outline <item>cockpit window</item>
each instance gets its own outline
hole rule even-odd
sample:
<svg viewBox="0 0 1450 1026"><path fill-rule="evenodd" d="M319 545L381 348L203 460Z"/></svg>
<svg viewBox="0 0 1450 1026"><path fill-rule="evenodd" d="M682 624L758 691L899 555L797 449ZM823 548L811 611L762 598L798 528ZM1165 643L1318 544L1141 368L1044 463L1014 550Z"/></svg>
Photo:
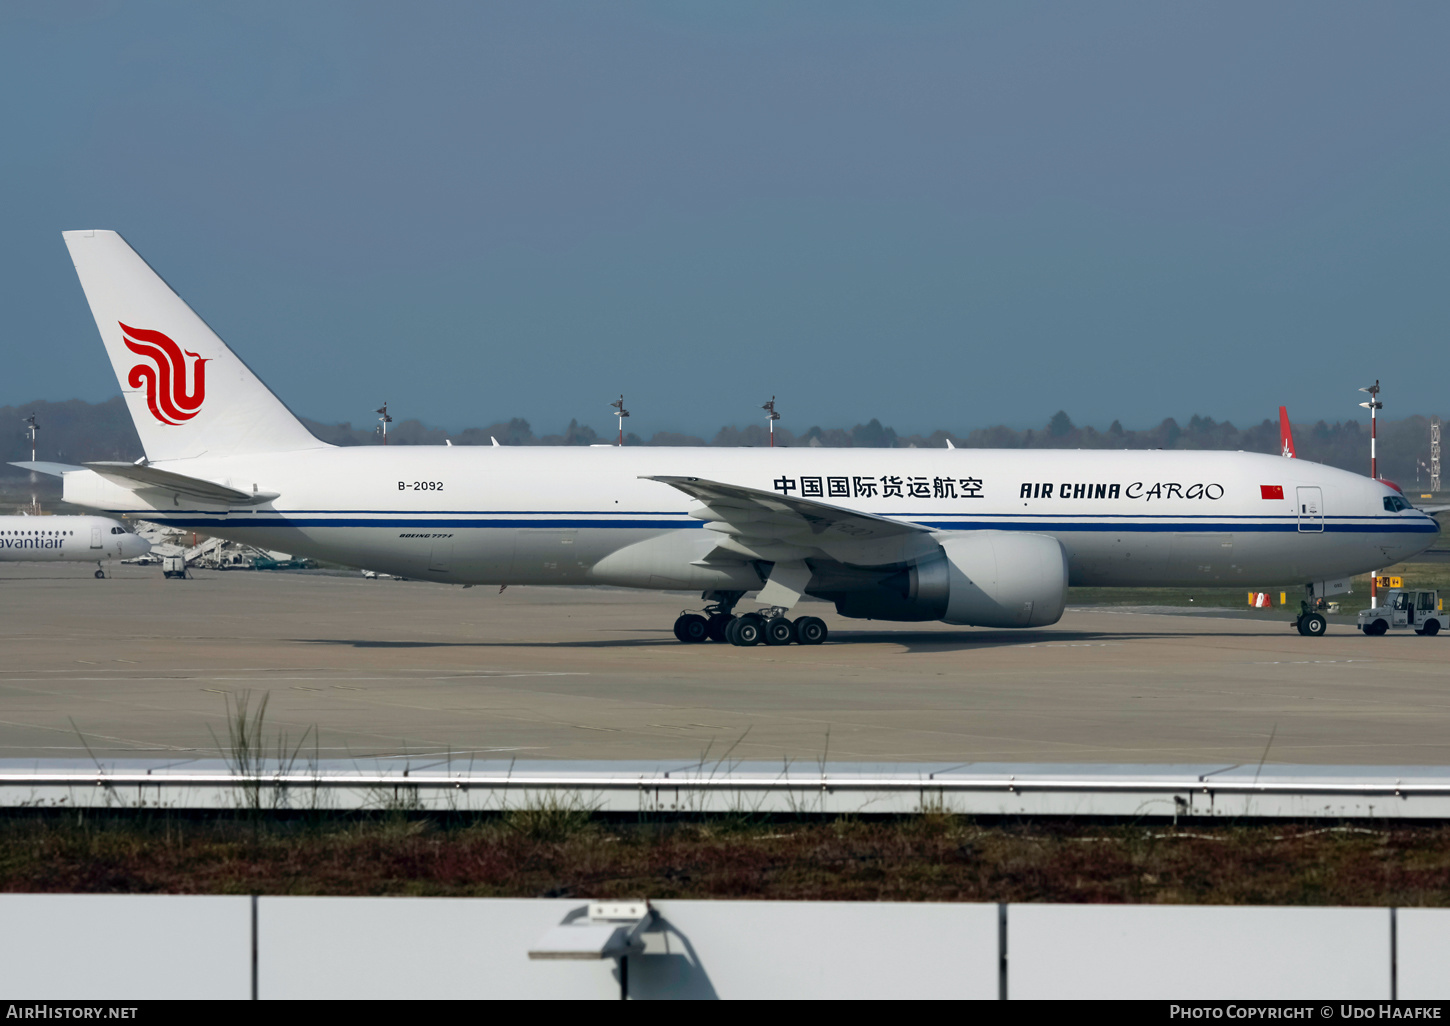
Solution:
<svg viewBox="0 0 1450 1026"><path fill-rule="evenodd" d="M1410 504L1403 498L1399 496L1385 496L1383 499L1383 508L1389 512L1397 512L1412 508Z"/></svg>

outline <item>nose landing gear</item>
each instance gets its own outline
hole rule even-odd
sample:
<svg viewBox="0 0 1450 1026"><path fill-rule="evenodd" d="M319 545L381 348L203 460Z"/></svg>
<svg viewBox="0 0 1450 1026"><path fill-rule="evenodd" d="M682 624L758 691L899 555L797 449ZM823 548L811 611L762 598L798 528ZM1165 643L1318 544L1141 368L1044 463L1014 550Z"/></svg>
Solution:
<svg viewBox="0 0 1450 1026"><path fill-rule="evenodd" d="M1326 604L1325 598L1315 595L1313 585L1306 587L1307 597L1301 603L1300 613L1294 622L1299 635L1309 637L1321 637L1326 633L1327 621L1322 612Z"/></svg>

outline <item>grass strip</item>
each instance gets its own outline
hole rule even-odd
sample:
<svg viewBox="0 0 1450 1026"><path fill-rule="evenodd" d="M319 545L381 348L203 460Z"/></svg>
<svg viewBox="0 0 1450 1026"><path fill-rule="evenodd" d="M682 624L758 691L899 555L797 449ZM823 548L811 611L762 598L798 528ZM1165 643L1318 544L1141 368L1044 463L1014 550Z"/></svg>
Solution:
<svg viewBox="0 0 1450 1026"><path fill-rule="evenodd" d="M163 813L17 813L0 818L0 891L31 892L624 898L751 898L807 900L1450 906L1450 827L1438 825L1213 824L1182 826L1055 821L992 823L934 814L887 819L804 820L724 817L682 821L620 823L577 811L553 809L442 819L393 814L367 819L330 814L289 819L242 814L192 819Z"/></svg>

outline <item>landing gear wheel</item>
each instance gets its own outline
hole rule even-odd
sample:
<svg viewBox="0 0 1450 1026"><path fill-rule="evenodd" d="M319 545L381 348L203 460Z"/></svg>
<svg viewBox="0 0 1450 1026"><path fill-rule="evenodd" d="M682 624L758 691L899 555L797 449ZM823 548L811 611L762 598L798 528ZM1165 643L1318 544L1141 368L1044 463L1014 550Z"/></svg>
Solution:
<svg viewBox="0 0 1450 1026"><path fill-rule="evenodd" d="M674 623L674 634L679 641L689 644L700 643L709 639L709 627L705 618L697 614L682 614Z"/></svg>
<svg viewBox="0 0 1450 1026"><path fill-rule="evenodd" d="M1364 634L1371 636L1381 636L1387 633L1388 625L1383 619L1376 619L1363 627Z"/></svg>
<svg viewBox="0 0 1450 1026"><path fill-rule="evenodd" d="M799 618L795 623L796 638L799 644L806 645L820 645L826 640L828 633L827 626L821 619L811 616Z"/></svg>
<svg viewBox="0 0 1450 1026"><path fill-rule="evenodd" d="M1317 613L1309 613L1300 617L1298 621L1298 630L1301 635L1309 637L1316 637L1323 636L1327 626L1325 618Z"/></svg>
<svg viewBox="0 0 1450 1026"><path fill-rule="evenodd" d="M761 618L754 614L747 614L734 620L727 629L727 639L731 644L741 647L753 647L761 642L764 631L764 624Z"/></svg>
<svg viewBox="0 0 1450 1026"><path fill-rule="evenodd" d="M105 579L105 573L102 569L97 569L94 574L94 577L98 579Z"/></svg>
<svg viewBox="0 0 1450 1026"><path fill-rule="evenodd" d="M1424 636L1434 636L1440 631L1440 624L1438 620L1429 620L1422 629L1418 630L1417 633Z"/></svg>
<svg viewBox="0 0 1450 1026"><path fill-rule="evenodd" d="M783 616L776 616L767 621L764 628L764 639L767 645L776 646L790 645L795 639L795 633L794 626L790 620Z"/></svg>
<svg viewBox="0 0 1450 1026"><path fill-rule="evenodd" d="M726 632L733 619L731 615L717 612L709 617L707 623L708 636L709 640L722 643L727 641Z"/></svg>

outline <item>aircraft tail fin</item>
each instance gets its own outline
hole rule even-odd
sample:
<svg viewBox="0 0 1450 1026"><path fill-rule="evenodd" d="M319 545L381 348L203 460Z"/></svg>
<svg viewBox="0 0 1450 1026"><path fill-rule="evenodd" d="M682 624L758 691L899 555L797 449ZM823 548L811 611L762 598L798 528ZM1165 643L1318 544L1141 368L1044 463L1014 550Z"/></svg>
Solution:
<svg viewBox="0 0 1450 1026"><path fill-rule="evenodd" d="M1287 458L1296 458L1291 427L1286 407L1282 405L1279 409L1281 441L1281 455Z"/></svg>
<svg viewBox="0 0 1450 1026"><path fill-rule="evenodd" d="M283 404L117 232L104 230L64 231L63 236L148 459L152 461L286 451L324 447Z"/></svg>

